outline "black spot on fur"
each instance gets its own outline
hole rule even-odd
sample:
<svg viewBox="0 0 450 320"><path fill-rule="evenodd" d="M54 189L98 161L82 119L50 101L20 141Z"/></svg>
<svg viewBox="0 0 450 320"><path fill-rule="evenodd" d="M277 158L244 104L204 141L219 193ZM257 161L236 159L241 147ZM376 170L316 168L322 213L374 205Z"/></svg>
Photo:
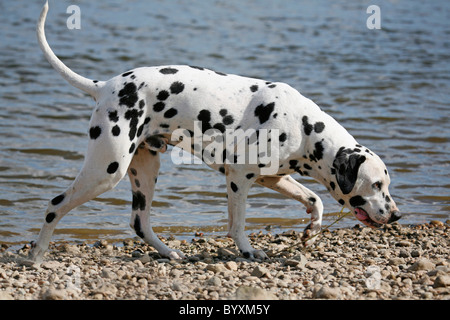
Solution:
<svg viewBox="0 0 450 320"><path fill-rule="evenodd" d="M359 196L355 196L351 198L349 202L351 206L356 207L363 206L366 202L366 201L363 197Z"/></svg>
<svg viewBox="0 0 450 320"><path fill-rule="evenodd" d="M118 114L116 109L115 111L110 111L108 115L110 120L110 121L114 122L118 122L119 120Z"/></svg>
<svg viewBox="0 0 450 320"><path fill-rule="evenodd" d="M145 210L146 204L146 199L145 195L141 192L139 191L135 191L137 192L132 192L133 197L132 204L132 209L135 210L141 210L141 211Z"/></svg>
<svg viewBox="0 0 450 320"><path fill-rule="evenodd" d="M208 110L204 109L200 111L197 117L198 120L202 122L202 133L204 133L208 130L212 128L212 127L210 123L211 119L211 112Z"/></svg>
<svg viewBox="0 0 450 320"><path fill-rule="evenodd" d="M133 73L133 71L131 71L129 72L124 73L123 72L122 77L125 77Z"/></svg>
<svg viewBox="0 0 450 320"><path fill-rule="evenodd" d="M342 205L345 205L345 201L342 199L341 198L338 202Z"/></svg>
<svg viewBox="0 0 450 320"><path fill-rule="evenodd" d="M234 121L234 120L233 116L229 115L228 115L224 117L223 118L223 123L226 125L231 125Z"/></svg>
<svg viewBox="0 0 450 320"><path fill-rule="evenodd" d="M143 123L142 125L140 125L137 131L137 137L140 137L143 131L144 125Z"/></svg>
<svg viewBox="0 0 450 320"><path fill-rule="evenodd" d="M51 204L55 206L59 204L64 200L65 196L66 195L62 194L57 196L51 200Z"/></svg>
<svg viewBox="0 0 450 320"><path fill-rule="evenodd" d="M225 174L225 168L224 167L220 167L219 170L222 174Z"/></svg>
<svg viewBox="0 0 450 320"><path fill-rule="evenodd" d="M96 127L91 127L89 131L89 135L91 139L95 140L96 139L100 136L102 130L101 129L99 126L94 126Z"/></svg>
<svg viewBox="0 0 450 320"><path fill-rule="evenodd" d="M255 108L254 114L259 118L260 124L262 124L266 122L269 118L274 109L275 103L272 102L264 106L263 104L260 105Z"/></svg>
<svg viewBox="0 0 450 320"><path fill-rule="evenodd" d="M164 68L159 71L161 73L165 75L175 74L179 71L177 69L168 67L169 68Z"/></svg>
<svg viewBox="0 0 450 320"><path fill-rule="evenodd" d="M258 85L253 85L250 87L250 91L252 92L256 92L258 89Z"/></svg>
<svg viewBox="0 0 450 320"><path fill-rule="evenodd" d="M233 182L232 183L231 181L230 186L233 192L237 192L238 190L238 189L237 185Z"/></svg>
<svg viewBox="0 0 450 320"><path fill-rule="evenodd" d="M314 124L314 130L316 133L320 133L324 130L325 126L323 122L318 122Z"/></svg>
<svg viewBox="0 0 450 320"><path fill-rule="evenodd" d="M308 121L308 117L306 116L305 115L302 119L303 127L304 125L304 130L305 134L309 136L311 133L313 129L313 125L311 125Z"/></svg>
<svg viewBox="0 0 450 320"><path fill-rule="evenodd" d="M113 162L109 164L107 169L107 173L112 174L114 174L117 170L119 166L119 163L117 162Z"/></svg>
<svg viewBox="0 0 450 320"><path fill-rule="evenodd" d="M323 154L324 148L322 144L322 142L318 141L320 142L315 143L315 151L314 149L313 154L316 160L321 160L323 158Z"/></svg>
<svg viewBox="0 0 450 320"><path fill-rule="evenodd" d="M134 152L135 148L135 143L132 143L129 149L129 153L132 154Z"/></svg>
<svg viewBox="0 0 450 320"><path fill-rule="evenodd" d="M221 109L219 112L219 114L223 117L225 117L227 115L228 111L227 109Z"/></svg>
<svg viewBox="0 0 450 320"><path fill-rule="evenodd" d="M312 167L309 165L305 163L304 165L303 165L305 169L310 170L312 170Z"/></svg>
<svg viewBox="0 0 450 320"><path fill-rule="evenodd" d="M246 178L249 179L253 178L255 175L256 174L250 173L246 175Z"/></svg>
<svg viewBox="0 0 450 320"><path fill-rule="evenodd" d="M140 100L139 103L139 108L142 109L145 105L145 101L144 100Z"/></svg>
<svg viewBox="0 0 450 320"><path fill-rule="evenodd" d="M173 108L172 108L168 110L164 113L164 117L166 118L170 118L174 117L177 113L177 110Z"/></svg>
<svg viewBox="0 0 450 320"><path fill-rule="evenodd" d="M47 214L45 219L47 223L50 223L55 219L56 215L54 212L51 212Z"/></svg>
<svg viewBox="0 0 450 320"><path fill-rule="evenodd" d="M114 137L115 136L119 136L121 131L119 126L117 125L115 125L112 129L111 131Z"/></svg>
<svg viewBox="0 0 450 320"><path fill-rule="evenodd" d="M139 118L143 113L143 111L139 111L135 109L130 109L132 110L128 110L125 114L125 119L130 120L130 128L129 135L130 141L134 139L136 135L138 122L139 122Z"/></svg>
<svg viewBox="0 0 450 320"><path fill-rule="evenodd" d="M170 95L168 91L164 90L163 90L159 92L157 96L157 99L163 101L167 99Z"/></svg>
<svg viewBox="0 0 450 320"><path fill-rule="evenodd" d="M336 175L336 179L339 186L343 194L347 194L351 192L356 182L360 165L365 162L366 158L365 156L355 153L352 149L341 147L337 153L333 162L333 166L332 173Z"/></svg>
<svg viewBox="0 0 450 320"><path fill-rule="evenodd" d="M286 133L282 133L279 137L279 141L282 142L286 141L287 137Z"/></svg>
<svg viewBox="0 0 450 320"><path fill-rule="evenodd" d="M136 214L134 222L133 227L136 233L140 238L144 238L144 235L142 231L141 226L140 217L137 215Z"/></svg>
<svg viewBox="0 0 450 320"><path fill-rule="evenodd" d="M309 202L313 204L317 201L316 198L312 197L309 197L308 200L311 201Z"/></svg>
<svg viewBox="0 0 450 320"><path fill-rule="evenodd" d="M212 127L218 130L222 133L224 133L226 129L224 125L225 124L219 123L217 123Z"/></svg>
<svg viewBox="0 0 450 320"><path fill-rule="evenodd" d="M335 189L336 186L334 182L330 182L330 186L332 190L336 190Z"/></svg>
<svg viewBox="0 0 450 320"><path fill-rule="evenodd" d="M130 108L132 108L138 100L137 89L137 88L135 84L131 82L131 83L126 84L123 89L119 91L118 97L120 97L119 104L120 105L125 105Z"/></svg>
<svg viewBox="0 0 450 320"><path fill-rule="evenodd" d="M159 112L163 110L165 107L165 103L161 102L158 102L153 105L153 109L155 112Z"/></svg>
<svg viewBox="0 0 450 320"><path fill-rule="evenodd" d="M180 82L177 81L173 83L172 84L170 87L170 92L173 94L177 94L181 93L184 89L184 84Z"/></svg>

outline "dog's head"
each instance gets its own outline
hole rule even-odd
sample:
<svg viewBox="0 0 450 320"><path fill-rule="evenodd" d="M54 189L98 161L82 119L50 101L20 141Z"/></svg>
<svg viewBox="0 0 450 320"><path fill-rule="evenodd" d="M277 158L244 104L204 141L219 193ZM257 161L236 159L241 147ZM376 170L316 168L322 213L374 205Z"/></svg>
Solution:
<svg viewBox="0 0 450 320"><path fill-rule="evenodd" d="M392 199L388 189L390 182L389 174L383 161L375 154L368 149L360 145L356 145L356 148L351 148L341 147L337 153L333 162L333 167L332 172L335 176L337 185L332 192L335 197L341 204L345 204L352 212L356 218L366 225L372 227L378 227L382 224L390 223L400 219L401 216L395 203Z"/></svg>

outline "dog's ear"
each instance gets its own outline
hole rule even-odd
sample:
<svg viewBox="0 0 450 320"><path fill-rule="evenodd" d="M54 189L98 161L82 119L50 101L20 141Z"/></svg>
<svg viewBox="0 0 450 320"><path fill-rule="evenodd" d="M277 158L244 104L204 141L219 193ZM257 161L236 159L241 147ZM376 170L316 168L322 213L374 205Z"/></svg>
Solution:
<svg viewBox="0 0 450 320"><path fill-rule="evenodd" d="M349 194L352 190L356 182L358 176L358 172L361 164L365 162L366 156L351 152L354 150L341 148L337 153L334 161L333 166L335 170L336 179L339 186L343 194Z"/></svg>

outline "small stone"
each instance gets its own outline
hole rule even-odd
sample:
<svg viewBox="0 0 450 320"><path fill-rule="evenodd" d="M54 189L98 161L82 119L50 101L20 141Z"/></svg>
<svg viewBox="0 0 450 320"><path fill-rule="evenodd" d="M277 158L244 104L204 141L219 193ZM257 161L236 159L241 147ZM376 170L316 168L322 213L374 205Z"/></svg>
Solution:
<svg viewBox="0 0 450 320"><path fill-rule="evenodd" d="M56 261L46 261L41 264L41 266L42 268L50 270L55 270L61 268L62 264L60 262Z"/></svg>
<svg viewBox="0 0 450 320"><path fill-rule="evenodd" d="M411 257L419 257L420 255L420 251L416 250L412 250L411 253Z"/></svg>
<svg viewBox="0 0 450 320"><path fill-rule="evenodd" d="M266 275L270 275L270 271L266 268L261 266L256 266L258 267L255 267L251 274L251 276L254 276L260 278Z"/></svg>
<svg viewBox="0 0 450 320"><path fill-rule="evenodd" d="M324 286L322 287L314 293L314 297L320 299L336 299L340 298L341 294L339 288L331 288L327 286Z"/></svg>
<svg viewBox="0 0 450 320"><path fill-rule="evenodd" d="M444 226L444 223L442 221L436 220L431 220L430 222L430 226L431 225L435 227L440 226Z"/></svg>
<svg viewBox="0 0 450 320"><path fill-rule="evenodd" d="M410 254L408 251L404 250L400 250L399 257L402 258L407 258L411 255Z"/></svg>
<svg viewBox="0 0 450 320"><path fill-rule="evenodd" d="M273 294L261 288L252 287L246 286L240 286L236 291L234 297L235 300L275 300L276 298Z"/></svg>
<svg viewBox="0 0 450 320"><path fill-rule="evenodd" d="M306 263L305 266L311 269L322 269L328 267L328 263L318 260L316 261L311 261Z"/></svg>
<svg viewBox="0 0 450 320"><path fill-rule="evenodd" d="M222 258L222 259L227 258L231 258L239 256L239 252L236 249L232 248L228 248L220 247L218 250L218 256Z"/></svg>
<svg viewBox="0 0 450 320"><path fill-rule="evenodd" d="M424 270L428 271L434 269L436 265L427 259L424 258L417 261L412 265L410 267L408 270L411 271L415 271Z"/></svg>
<svg viewBox="0 0 450 320"><path fill-rule="evenodd" d="M402 247L408 247L412 245L412 243L406 240L403 240L399 242L395 245Z"/></svg>
<svg viewBox="0 0 450 320"><path fill-rule="evenodd" d="M215 276L211 277L207 282L207 284L214 286L219 286L221 285L221 281L220 278L219 278Z"/></svg>
<svg viewBox="0 0 450 320"><path fill-rule="evenodd" d="M437 276L434 282L433 287L436 288L445 287L449 287L450 285L450 276L446 275L441 275Z"/></svg>
<svg viewBox="0 0 450 320"><path fill-rule="evenodd" d="M389 265L393 265L397 266L405 263L405 260L403 258L399 258L395 257L396 258L391 258L388 263Z"/></svg>
<svg viewBox="0 0 450 320"><path fill-rule="evenodd" d="M212 271L215 273L218 273L223 271L227 271L227 269L223 264L219 263L215 264L208 264L206 268L207 270Z"/></svg>
<svg viewBox="0 0 450 320"><path fill-rule="evenodd" d="M49 288L43 292L42 295L42 299L45 300L64 300L66 295L64 290L60 290L53 288Z"/></svg>
<svg viewBox="0 0 450 320"><path fill-rule="evenodd" d="M286 265L290 266L294 266L298 269L303 269L308 261L306 257L302 254L299 254L290 259L287 259L285 262Z"/></svg>
<svg viewBox="0 0 450 320"><path fill-rule="evenodd" d="M234 271L238 270L238 266L236 262L232 261L229 261L225 263L225 267L229 270Z"/></svg>

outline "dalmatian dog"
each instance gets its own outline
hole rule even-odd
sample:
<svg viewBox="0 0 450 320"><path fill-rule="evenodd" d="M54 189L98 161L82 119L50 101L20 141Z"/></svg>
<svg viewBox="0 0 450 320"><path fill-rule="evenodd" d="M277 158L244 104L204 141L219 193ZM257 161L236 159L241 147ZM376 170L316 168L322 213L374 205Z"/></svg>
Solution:
<svg viewBox="0 0 450 320"><path fill-rule="evenodd" d="M90 80L76 73L59 60L47 43L44 28L48 7L47 2L41 12L37 27L38 42L46 58L55 70L70 84L92 96L96 103L89 125L89 143L83 167L71 185L49 202L43 226L30 254L32 261L41 261L58 221L72 209L111 189L128 173L132 189L132 211L130 225L139 237L152 246L163 256L178 259L185 257L182 252L167 247L153 232L150 220L150 211L160 164L160 154L166 150L168 145L175 144L171 133L181 129L191 133L201 130L201 135L213 129L222 133L228 130L267 129L278 133L279 148L276 153L278 166L272 174L262 174L264 163L238 163L229 160L221 164L213 163L209 166L225 175L228 201L228 223L229 233L244 256L248 258L266 258L265 252L252 248L244 231L246 199L250 188L254 183L267 187L302 203L312 218L304 233L304 243L309 246L321 227L323 208L321 198L291 177L292 172L311 177L323 184L340 204L350 209L356 218L364 224L373 228L398 220L401 216L388 191L390 179L386 166L376 154L360 144L340 125L313 102L288 85L218 72L206 68L178 65L137 68L123 73L107 81ZM203 152L206 145L198 145L189 140L188 144L192 144L191 152ZM227 150L223 150L223 158L228 157Z"/></svg>

